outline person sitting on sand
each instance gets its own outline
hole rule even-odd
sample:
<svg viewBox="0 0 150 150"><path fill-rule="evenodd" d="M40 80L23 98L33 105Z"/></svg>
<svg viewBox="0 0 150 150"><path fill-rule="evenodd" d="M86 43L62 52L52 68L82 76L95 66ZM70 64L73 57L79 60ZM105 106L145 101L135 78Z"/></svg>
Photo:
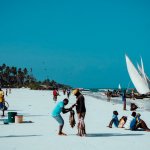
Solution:
<svg viewBox="0 0 150 150"><path fill-rule="evenodd" d="M127 117L126 116L122 116L120 120L118 120L118 112L117 111L113 111L113 114L112 119L109 124L108 127L111 128L112 128L113 123L115 127L119 128L123 128L125 123L126 123Z"/></svg>
<svg viewBox="0 0 150 150"><path fill-rule="evenodd" d="M144 129L142 130L146 131L150 132L150 130L147 126L145 122L145 121L140 118L141 114L138 113L136 116L136 122L135 129L133 130L137 130L139 128Z"/></svg>
<svg viewBox="0 0 150 150"><path fill-rule="evenodd" d="M64 105L65 107L68 103L69 102L68 99L64 99L63 101L58 102L52 112L52 116L59 124L59 130L58 135L66 135L66 134L62 132L63 127L64 125L64 121L61 115L61 111L62 113L66 113L72 110L72 107L68 109L64 108Z"/></svg>
<svg viewBox="0 0 150 150"><path fill-rule="evenodd" d="M113 123L115 127L118 127L119 122L118 117L118 112L117 111L113 111L113 114L112 119L109 124L108 127L111 128L112 128Z"/></svg>
<svg viewBox="0 0 150 150"><path fill-rule="evenodd" d="M132 112L131 116L128 117L127 120L126 124L124 125L125 129L134 130L136 125L136 112Z"/></svg>

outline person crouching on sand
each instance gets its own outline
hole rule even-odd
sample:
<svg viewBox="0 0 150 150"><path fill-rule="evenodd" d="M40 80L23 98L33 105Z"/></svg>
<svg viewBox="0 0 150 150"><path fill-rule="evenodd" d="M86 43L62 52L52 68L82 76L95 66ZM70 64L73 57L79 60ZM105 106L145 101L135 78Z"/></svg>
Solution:
<svg viewBox="0 0 150 150"><path fill-rule="evenodd" d="M79 89L75 89L73 92L73 93L76 97L77 101L76 99L76 104L73 105L72 108L75 106L76 106L76 110L78 118L78 134L76 135L82 136L86 135L85 125L84 120L86 112L85 101L84 96L80 93Z"/></svg>
<svg viewBox="0 0 150 150"><path fill-rule="evenodd" d="M68 99L64 99L63 101L58 102L52 112L52 116L59 124L59 130L58 135L66 135L66 134L62 132L63 127L64 125L64 121L61 115L61 111L62 113L66 113L72 110L72 107L68 109L64 108L64 105L65 107L68 103L69 102Z"/></svg>

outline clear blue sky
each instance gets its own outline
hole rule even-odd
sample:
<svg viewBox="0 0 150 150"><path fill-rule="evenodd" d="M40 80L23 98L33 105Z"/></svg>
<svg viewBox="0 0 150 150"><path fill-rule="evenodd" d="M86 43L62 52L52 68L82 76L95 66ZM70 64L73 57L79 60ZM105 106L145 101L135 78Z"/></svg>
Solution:
<svg viewBox="0 0 150 150"><path fill-rule="evenodd" d="M150 55L150 0L77 0L73 1L69 0L26 0L22 1L18 0L6 0L4 1L0 1L0 64L6 63L7 65L21 67L33 68L34 75L39 79L42 79L48 77L62 83L68 84L74 87L116 87L120 82L125 88L130 80L127 72L124 55L126 52L136 65L136 63L142 55L145 66L145 70L148 75L150 75L149 59Z"/></svg>

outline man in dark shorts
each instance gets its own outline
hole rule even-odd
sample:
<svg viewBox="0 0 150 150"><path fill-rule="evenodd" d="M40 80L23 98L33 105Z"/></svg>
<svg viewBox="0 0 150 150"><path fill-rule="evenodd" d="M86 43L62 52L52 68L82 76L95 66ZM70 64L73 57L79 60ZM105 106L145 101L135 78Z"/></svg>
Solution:
<svg viewBox="0 0 150 150"><path fill-rule="evenodd" d="M78 118L79 124L81 119L84 121L85 116L86 112L85 101L84 96L80 93L79 89L75 89L73 92L73 93L76 97L77 101L76 100L76 105L75 103L72 107L76 106L76 110ZM85 135L86 134L85 125L84 128L83 135ZM79 134L79 128L78 130L78 135L82 136Z"/></svg>

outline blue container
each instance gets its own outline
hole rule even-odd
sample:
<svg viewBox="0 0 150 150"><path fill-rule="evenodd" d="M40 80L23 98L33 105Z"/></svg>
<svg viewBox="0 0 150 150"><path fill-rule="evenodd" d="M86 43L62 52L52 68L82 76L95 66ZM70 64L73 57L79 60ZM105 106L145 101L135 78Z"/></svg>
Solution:
<svg viewBox="0 0 150 150"><path fill-rule="evenodd" d="M4 119L3 122L5 124L9 124L9 120L8 119Z"/></svg>

